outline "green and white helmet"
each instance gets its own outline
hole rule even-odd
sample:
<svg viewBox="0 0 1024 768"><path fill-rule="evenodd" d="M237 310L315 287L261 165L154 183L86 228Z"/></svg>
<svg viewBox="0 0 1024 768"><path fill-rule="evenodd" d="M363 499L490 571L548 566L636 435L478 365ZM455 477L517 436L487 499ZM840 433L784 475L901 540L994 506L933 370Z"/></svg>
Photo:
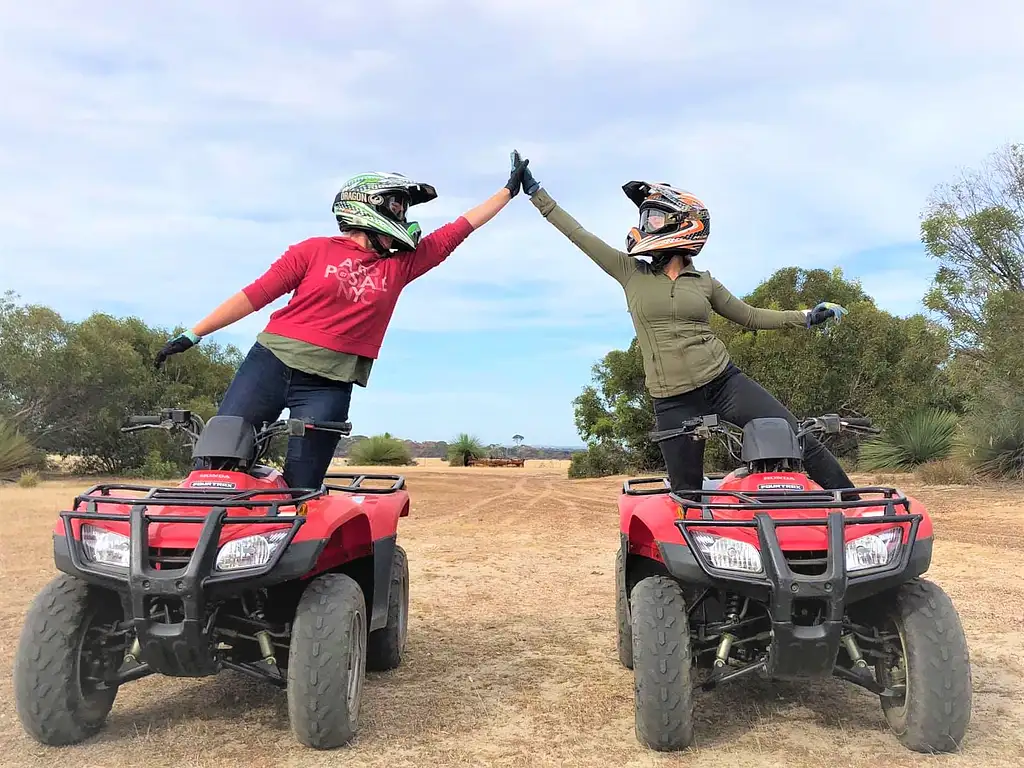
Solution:
<svg viewBox="0 0 1024 768"><path fill-rule="evenodd" d="M334 199L333 212L342 231L355 230L368 232L377 250L383 251L374 234L386 235L393 239L393 247L405 251L415 251L423 231L417 222L408 222L406 218L409 207L432 200L438 196L434 186L413 181L400 174L375 172L360 174L351 178L344 183Z"/></svg>

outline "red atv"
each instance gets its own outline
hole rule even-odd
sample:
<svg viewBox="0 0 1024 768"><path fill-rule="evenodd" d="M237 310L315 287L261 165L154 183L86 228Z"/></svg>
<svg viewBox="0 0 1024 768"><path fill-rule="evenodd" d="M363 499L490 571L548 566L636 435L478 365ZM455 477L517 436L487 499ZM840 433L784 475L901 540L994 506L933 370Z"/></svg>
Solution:
<svg viewBox="0 0 1024 768"><path fill-rule="evenodd" d="M33 600L23 629L14 667L15 704L26 732L44 745L76 744L101 729L121 684L155 673L176 677L204 677L228 668L286 688L291 729L299 742L321 750L345 745L356 733L364 671L398 667L406 641L409 575L405 552L396 544L398 519L409 514L410 501L401 475L330 474L322 488L288 488L279 472L259 463L274 436L300 437L313 430L350 434L348 422L277 421L258 430L239 417L216 416L207 424L189 411L166 409L157 417L133 417L124 432L147 428L182 429L190 438L197 467L177 488L101 483L78 496L56 524L53 541L56 566L62 572ZM366 483L387 480L386 488Z"/></svg>
<svg viewBox="0 0 1024 768"><path fill-rule="evenodd" d="M653 440L721 438L742 467L718 480L706 479L702 490L671 492L664 478L626 480L619 499L621 543L617 559L618 650L621 663L635 671L635 731L641 743L661 751L686 749L694 739L694 693L755 673L773 681L838 677L878 694L888 724L907 749L924 752L955 751L965 734L971 715L972 685L967 643L959 617L948 595L937 585L919 577L928 569L932 554L932 523L921 503L888 487L868 487L826 492L802 472L803 436L815 433L831 435L846 429L872 431L869 421L829 415L804 421L796 433L784 419L754 419L742 429L711 416L690 420L682 428L653 434Z"/></svg>

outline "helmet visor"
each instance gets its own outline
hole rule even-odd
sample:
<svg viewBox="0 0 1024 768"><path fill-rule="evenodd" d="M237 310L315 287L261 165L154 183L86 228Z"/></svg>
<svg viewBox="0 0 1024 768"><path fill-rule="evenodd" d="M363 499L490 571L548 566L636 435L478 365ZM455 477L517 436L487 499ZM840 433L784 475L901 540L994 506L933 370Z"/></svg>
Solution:
<svg viewBox="0 0 1024 768"><path fill-rule="evenodd" d="M688 217L684 214L676 211L669 212L657 207L650 206L642 209L640 213L639 229L644 234L651 235L670 231L678 227Z"/></svg>
<svg viewBox="0 0 1024 768"><path fill-rule="evenodd" d="M384 201L379 207L381 212L399 222L405 222L410 201L409 195L402 193L390 193L384 196Z"/></svg>

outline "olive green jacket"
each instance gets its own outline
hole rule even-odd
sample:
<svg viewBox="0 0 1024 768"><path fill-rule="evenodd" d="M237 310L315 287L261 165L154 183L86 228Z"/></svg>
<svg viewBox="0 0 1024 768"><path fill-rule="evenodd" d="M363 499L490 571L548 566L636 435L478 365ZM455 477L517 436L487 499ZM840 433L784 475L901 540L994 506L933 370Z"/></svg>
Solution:
<svg viewBox="0 0 1024 768"><path fill-rule="evenodd" d="M532 201L544 217L623 287L643 357L646 385L653 398L665 398L691 391L707 384L726 369L730 360L726 347L714 334L709 324L711 310L748 329L765 330L805 326L806 318L803 310L777 311L752 307L733 295L706 271L698 271L690 265L674 280L662 273L653 271L649 264L613 248L585 229L558 205L542 187L533 195Z"/></svg>

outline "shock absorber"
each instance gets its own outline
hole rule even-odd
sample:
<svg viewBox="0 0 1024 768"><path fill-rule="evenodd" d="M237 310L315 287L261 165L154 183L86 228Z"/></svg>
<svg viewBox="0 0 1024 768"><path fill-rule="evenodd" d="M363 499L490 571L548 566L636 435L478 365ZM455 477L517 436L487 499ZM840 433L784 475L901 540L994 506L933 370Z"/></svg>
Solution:
<svg viewBox="0 0 1024 768"><path fill-rule="evenodd" d="M714 665L717 669L725 666L728 660L731 648L736 639L735 635L728 631L722 633L720 642L717 649ZM727 593L724 603L724 616L728 625L737 622L739 618L739 614L740 596L734 593Z"/></svg>
<svg viewBox="0 0 1024 768"><path fill-rule="evenodd" d="M841 640L849 656L855 667L862 668L867 667L867 663L860 650L853 632L848 632L842 636Z"/></svg>
<svg viewBox="0 0 1024 768"><path fill-rule="evenodd" d="M738 622L740 605L740 596L735 593L727 593L725 602L724 615L730 623Z"/></svg>
<svg viewBox="0 0 1024 768"><path fill-rule="evenodd" d="M274 656L274 651L272 641L269 632L262 630L256 634L256 636L264 662L271 666L276 665L276 659Z"/></svg>
<svg viewBox="0 0 1024 768"><path fill-rule="evenodd" d="M141 655L141 645L137 635L135 635L129 649L124 658L124 663L131 663L138 662Z"/></svg>

